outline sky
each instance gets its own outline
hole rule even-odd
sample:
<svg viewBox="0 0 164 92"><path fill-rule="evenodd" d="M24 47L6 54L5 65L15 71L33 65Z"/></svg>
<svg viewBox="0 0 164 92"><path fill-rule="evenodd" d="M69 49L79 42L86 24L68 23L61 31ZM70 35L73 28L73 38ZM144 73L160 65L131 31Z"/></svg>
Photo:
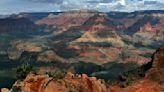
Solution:
<svg viewBox="0 0 164 92"><path fill-rule="evenodd" d="M84 9L93 10L97 10L103 12L116 11L131 12L141 10L164 10L164 0L0 0L0 15L5 14L10 14L24 12L55 12L62 11L77 10Z"/></svg>

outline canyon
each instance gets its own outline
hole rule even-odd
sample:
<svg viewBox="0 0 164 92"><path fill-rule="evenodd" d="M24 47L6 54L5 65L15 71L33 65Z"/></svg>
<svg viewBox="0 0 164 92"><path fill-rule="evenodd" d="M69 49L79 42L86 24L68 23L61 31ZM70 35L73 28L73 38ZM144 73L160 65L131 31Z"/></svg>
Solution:
<svg viewBox="0 0 164 92"><path fill-rule="evenodd" d="M150 90L149 92L163 92L162 84L163 85L162 79L163 75L163 60L164 32L164 11L139 11L127 13L121 12L110 12L108 13L90 10L80 10L78 11L57 12L25 13L16 14L0 18L0 88L8 88L8 89L19 88L25 92L72 92L93 92L146 92L143 90ZM54 78L54 75L60 77L57 75L60 70L63 78ZM147 69L147 65L151 64L152 66ZM7 89L1 89L5 92ZM142 85L148 85L145 87Z"/></svg>
<svg viewBox="0 0 164 92"><path fill-rule="evenodd" d="M20 90L20 92L146 92L144 91L153 92L163 92L164 90L163 84L164 86L163 79L164 75L163 71L164 57L164 48L162 47L159 49L158 49L154 55L153 60L152 60L150 65L148 64L143 67L146 68L147 66L151 66L145 73L145 77L144 75L141 79L137 79L132 83L123 88L118 85L118 83L122 81L121 79L117 84L108 84L106 83L102 80L95 77L89 77L85 74L80 75L76 74L73 74L69 72L61 79L55 79L52 77L47 76L49 75L41 75L29 74L24 81L17 81L13 86L13 90L17 90L17 92ZM0 91L3 92L7 92L5 91ZM127 79L124 80L128 80L128 77Z"/></svg>

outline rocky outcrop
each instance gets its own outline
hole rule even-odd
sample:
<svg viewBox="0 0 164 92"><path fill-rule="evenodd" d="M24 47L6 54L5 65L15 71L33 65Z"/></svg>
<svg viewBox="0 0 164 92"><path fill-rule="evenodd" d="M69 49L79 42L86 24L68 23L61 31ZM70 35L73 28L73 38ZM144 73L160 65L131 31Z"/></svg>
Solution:
<svg viewBox="0 0 164 92"><path fill-rule="evenodd" d="M157 31L149 22L146 24L145 25L143 28L140 28L140 32L149 32L156 33Z"/></svg>
<svg viewBox="0 0 164 92"><path fill-rule="evenodd" d="M75 75L71 73L68 73L65 77L64 79L55 80L52 78L45 75L36 75L32 74L28 75L26 79L22 82L16 82L16 84L14 84L13 88L18 88L18 85L22 84L19 86L20 90L24 92L110 92L106 85L100 80L98 80L94 77L89 78L88 76L84 74L80 75Z"/></svg>
<svg viewBox="0 0 164 92"><path fill-rule="evenodd" d="M100 34L99 35L100 31L88 31L84 33L81 37L82 38L79 38L73 42L72 41L73 44L78 43L85 43L90 42L97 43L95 42L101 43L106 42L107 43L111 43L112 46L117 47L121 47L125 46L125 44L122 40L120 36L114 31L108 31L108 32L102 31L101 32L101 34ZM100 35L104 33L103 32L104 32L105 35L104 36Z"/></svg>
<svg viewBox="0 0 164 92"><path fill-rule="evenodd" d="M61 30L59 31L65 31L71 27L74 26L78 26L82 25L82 24L97 12L93 11L95 12L91 11L75 11L73 12L67 12L60 14L56 16L57 15L50 14L48 17L43 19L36 22L36 24L42 25L43 24L50 25L58 28L59 29Z"/></svg>
<svg viewBox="0 0 164 92"><path fill-rule="evenodd" d="M38 26L33 23L33 22L26 18L3 18L5 19L0 19L0 33L3 32L4 33L13 32L13 33L17 31L18 32L33 32L33 31L38 29Z"/></svg>
<svg viewBox="0 0 164 92"><path fill-rule="evenodd" d="M66 62L66 60L57 55L54 51L50 50L47 50L49 51L46 51L38 55L37 61L48 62L55 61Z"/></svg>
<svg viewBox="0 0 164 92"><path fill-rule="evenodd" d="M43 50L42 46L36 43L24 42L17 44L16 47L19 51L20 50L31 52L41 52Z"/></svg>
<svg viewBox="0 0 164 92"><path fill-rule="evenodd" d="M136 57L132 57L126 58L124 63L133 62L138 63L136 64L142 65L147 63L151 61L151 59L149 58L147 58L139 56L134 56Z"/></svg>
<svg viewBox="0 0 164 92"><path fill-rule="evenodd" d="M162 48L158 49L154 56L153 63L153 68L164 68L164 47L160 47Z"/></svg>
<svg viewBox="0 0 164 92"><path fill-rule="evenodd" d="M159 49L158 49L156 53L154 55L152 63L152 68L149 69L145 74L145 75L144 79L137 81L133 84L122 90L126 90L124 91L119 91L122 92L163 92L164 90L164 78L163 80L164 76L164 47L163 47ZM116 92L118 91L113 91Z"/></svg>
<svg viewBox="0 0 164 92"><path fill-rule="evenodd" d="M163 83L161 84L164 85L164 78L163 80L164 74L164 47L163 47L159 49L158 49L153 58L153 62L152 67L146 74L146 78L150 79L159 83Z"/></svg>
<svg viewBox="0 0 164 92"><path fill-rule="evenodd" d="M158 20L157 17L153 17L153 16L144 16L143 18L139 19L134 24L125 30L128 35L132 35L134 34L140 30L140 28L144 27L144 29L146 29L147 32L149 30L150 31L151 30L151 31L155 31L155 30L152 30L153 28L150 28L150 26L148 26L147 25L145 26L145 24L149 24L150 23L151 25L154 25L158 23ZM149 29L147 30L147 29ZM145 26L145 27L144 26ZM145 30L144 30L145 31Z"/></svg>
<svg viewBox="0 0 164 92"><path fill-rule="evenodd" d="M112 92L163 92L162 85L160 85L157 83L150 80L145 79L140 81L139 81L131 85L126 88L120 88L116 86L112 87L111 88Z"/></svg>
<svg viewBox="0 0 164 92"><path fill-rule="evenodd" d="M1 92L10 92L9 89L5 88L3 88L2 87Z"/></svg>
<svg viewBox="0 0 164 92"><path fill-rule="evenodd" d="M15 40L11 42L10 42L13 48L14 47L17 51L21 51L34 52L42 52L42 51L47 49L50 47L46 45L47 43L40 41L35 41L34 39L34 42L32 38L31 40Z"/></svg>
<svg viewBox="0 0 164 92"><path fill-rule="evenodd" d="M151 67L147 72L146 70L145 77L141 79L138 79L128 86L124 88L122 88L118 87L117 83L115 86L110 86L111 91L114 92L164 92L164 78L163 80L164 74L164 69L162 63L163 65L164 59L163 61L164 57L164 48L159 48L161 49L158 49L156 53L154 55L152 62L149 63L142 68L148 68L148 66Z"/></svg>
<svg viewBox="0 0 164 92"><path fill-rule="evenodd" d="M131 84L128 86L124 88L119 87L118 84L114 85L110 85L99 79L97 79L94 77L89 77L85 74L79 75L75 75L71 73L67 73L64 78L58 79L52 78L54 77L49 77L49 75L39 75L29 74L24 81L17 81L13 86L13 90L20 90L24 92L163 92L164 90L164 79L163 81L164 73L163 63L164 55L164 48L160 48L154 55L154 59L153 59L152 63L149 63L151 68L145 73L146 75L144 78L136 80ZM145 69L147 66L146 64ZM151 66L152 64L152 68Z"/></svg>

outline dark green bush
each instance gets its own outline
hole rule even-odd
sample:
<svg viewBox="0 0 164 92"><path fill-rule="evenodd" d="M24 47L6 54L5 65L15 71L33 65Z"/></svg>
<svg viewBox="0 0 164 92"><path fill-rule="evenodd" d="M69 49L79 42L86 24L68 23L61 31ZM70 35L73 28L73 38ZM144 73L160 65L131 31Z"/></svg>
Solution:
<svg viewBox="0 0 164 92"><path fill-rule="evenodd" d="M22 66L17 68L16 73L17 78L21 80L26 78L27 75L31 72L35 72L35 71L32 65L28 64L26 64L22 65Z"/></svg>
<svg viewBox="0 0 164 92"><path fill-rule="evenodd" d="M106 42L83 42L79 44L82 45L90 45L98 47L111 47L112 45L112 43Z"/></svg>
<svg viewBox="0 0 164 92"><path fill-rule="evenodd" d="M56 70L53 72L49 72L47 73L49 77L52 77L57 80L59 79L63 79L65 76L66 74L67 73L62 70Z"/></svg>
<svg viewBox="0 0 164 92"><path fill-rule="evenodd" d="M71 58L75 57L79 55L78 52L77 53L75 49L60 49L55 53L58 55L64 58Z"/></svg>
<svg viewBox="0 0 164 92"><path fill-rule="evenodd" d="M22 92L21 89L21 87L19 86L14 86L13 85L12 90L11 92Z"/></svg>

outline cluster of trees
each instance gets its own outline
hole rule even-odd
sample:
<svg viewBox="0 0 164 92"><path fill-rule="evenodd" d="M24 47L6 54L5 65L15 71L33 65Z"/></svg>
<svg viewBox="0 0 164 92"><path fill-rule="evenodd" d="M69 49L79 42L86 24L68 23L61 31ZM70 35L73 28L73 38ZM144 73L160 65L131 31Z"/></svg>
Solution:
<svg viewBox="0 0 164 92"><path fill-rule="evenodd" d="M36 72L33 66L27 63L28 64L23 64L22 66L17 68L16 73L16 77L21 80L25 79L28 74L31 73L36 73Z"/></svg>
<svg viewBox="0 0 164 92"><path fill-rule="evenodd" d="M52 72L49 72L47 73L49 77L53 77L53 79L59 80L57 79L62 79L66 76L66 72L64 70L60 70L58 69Z"/></svg>

